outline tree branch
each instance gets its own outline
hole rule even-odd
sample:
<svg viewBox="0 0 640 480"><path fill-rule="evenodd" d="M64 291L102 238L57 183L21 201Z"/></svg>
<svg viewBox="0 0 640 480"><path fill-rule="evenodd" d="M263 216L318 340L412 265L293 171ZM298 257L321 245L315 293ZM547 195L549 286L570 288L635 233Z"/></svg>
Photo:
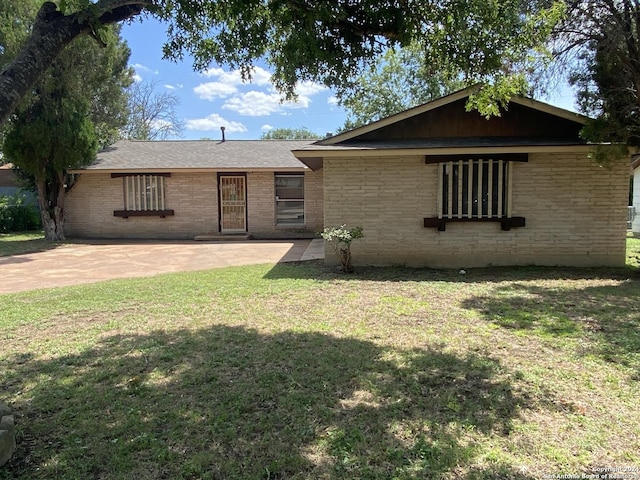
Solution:
<svg viewBox="0 0 640 480"><path fill-rule="evenodd" d="M92 7L97 7L98 17L92 18L89 8L67 15L59 11L54 3L46 2L42 5L36 17L31 35L17 56L0 74L0 124L4 124L23 98L64 48L78 36L92 33L96 24L112 24L138 15L146 8L150 8L153 4L152 0L101 0Z"/></svg>

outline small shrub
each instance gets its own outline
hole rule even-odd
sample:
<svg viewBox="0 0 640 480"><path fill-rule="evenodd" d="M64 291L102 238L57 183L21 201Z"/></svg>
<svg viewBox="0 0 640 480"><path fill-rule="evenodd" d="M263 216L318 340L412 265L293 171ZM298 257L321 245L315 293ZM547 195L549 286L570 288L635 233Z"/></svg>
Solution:
<svg viewBox="0 0 640 480"><path fill-rule="evenodd" d="M345 224L339 227L327 228L321 233L321 237L325 240L333 243L334 250L341 263L342 272L349 273L353 272L351 248L351 244L353 240L361 238L364 236L362 227L358 226L347 229Z"/></svg>

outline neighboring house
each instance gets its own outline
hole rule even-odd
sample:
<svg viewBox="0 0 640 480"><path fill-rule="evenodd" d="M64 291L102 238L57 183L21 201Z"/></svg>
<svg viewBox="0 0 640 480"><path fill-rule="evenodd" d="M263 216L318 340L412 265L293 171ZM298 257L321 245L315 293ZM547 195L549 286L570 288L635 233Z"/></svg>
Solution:
<svg viewBox="0 0 640 480"><path fill-rule="evenodd" d="M631 162L631 170L633 177L633 196L632 203L633 211L631 227L634 237L640 238L640 156L638 156Z"/></svg>
<svg viewBox="0 0 640 480"><path fill-rule="evenodd" d="M0 166L0 196L12 196L16 194L20 189L16 175L13 170L12 164L5 164Z"/></svg>
<svg viewBox="0 0 640 480"><path fill-rule="evenodd" d="M585 143L578 135L586 119L574 113L526 98L514 98L500 117L486 119L475 111L467 112L464 106L473 89L467 89L390 117L295 150L294 155L314 171L323 172L324 190L324 226L329 227L342 225L363 227L364 237L352 244L355 264L430 266L435 267L471 267L491 265L558 265L575 266L624 265L629 176L629 161L619 161L608 167L599 166L588 157L594 146ZM337 261L327 245L326 261Z"/></svg>
<svg viewBox="0 0 640 480"><path fill-rule="evenodd" d="M30 205L37 206L37 198L35 193L26 189L21 186L20 181L13 168L13 164L8 164L0 165L0 196L13 197L18 196L17 198L21 201L23 205Z"/></svg>
<svg viewBox="0 0 640 480"><path fill-rule="evenodd" d="M254 141L200 141L121 141L99 153L96 162L85 168L73 171L77 175L75 183L66 196L65 232L71 237L134 238L193 238L200 235L250 234L255 238L283 238L313 236L322 229L322 171L314 172L292 156L291 150L302 148L311 142L270 140Z"/></svg>

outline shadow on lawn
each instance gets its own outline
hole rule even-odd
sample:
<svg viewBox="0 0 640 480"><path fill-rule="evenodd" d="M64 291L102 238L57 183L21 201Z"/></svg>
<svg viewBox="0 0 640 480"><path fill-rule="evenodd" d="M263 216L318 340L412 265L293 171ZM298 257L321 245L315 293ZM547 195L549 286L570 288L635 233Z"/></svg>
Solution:
<svg viewBox="0 0 640 480"><path fill-rule="evenodd" d="M461 307L481 313L484 318L506 329L529 331L548 336L589 338L592 342L584 348L584 354L596 354L611 362L623 364L637 370L636 379L640 380L640 270L632 267L622 268L498 267L471 269L464 275L455 270L443 270L396 267L379 268L373 267L359 267L354 274L346 275L318 264L303 263L277 265L264 276L269 279L290 278L312 278L322 281L421 282L464 284L484 283L492 287L489 294L461 299ZM574 287L571 281L592 281L593 286L578 284ZM544 286L546 281L556 282L548 287Z"/></svg>
<svg viewBox="0 0 640 480"><path fill-rule="evenodd" d="M613 363L618 363L637 370L636 378L640 380L640 282L633 280L626 280L615 285L593 286L573 289L569 288L547 287L516 282L498 286L488 295L473 297L462 301L463 307L480 312L484 318L506 329L528 331L542 336L561 337L580 337L590 342L582 342L583 354L595 354Z"/></svg>
<svg viewBox="0 0 640 480"><path fill-rule="evenodd" d="M13 402L18 427L18 450L13 460L0 473L0 479L66 478L166 478L233 479L320 478L435 478L447 472L459 478L491 478L532 479L503 464L479 459L486 451L481 439L508 436L521 409L531 408L534 395L512 386L512 373L506 372L496 360L481 356L459 357L436 350L405 351L383 348L369 342L317 334L284 333L268 336L248 329L219 326L203 331L156 332L149 335L108 337L80 354L42 361L24 356L8 360L0 389L21 400Z"/></svg>
<svg viewBox="0 0 640 480"><path fill-rule="evenodd" d="M276 280L286 278L316 279L320 281L337 280L356 280L394 282L422 281L468 283L539 280L588 280L602 278L606 279L640 281L640 268L631 267L611 268L587 268L523 266L475 268L466 270L462 275L458 269L413 268L402 266L380 267L356 267L355 273L347 274L340 272L334 267L325 267L320 260L276 264L263 278Z"/></svg>
<svg viewBox="0 0 640 480"><path fill-rule="evenodd" d="M54 249L66 243L67 242L58 242L48 241L43 238L36 238L25 240L6 241L0 234L0 264L17 263L21 263L30 260L19 257L22 255L42 252Z"/></svg>

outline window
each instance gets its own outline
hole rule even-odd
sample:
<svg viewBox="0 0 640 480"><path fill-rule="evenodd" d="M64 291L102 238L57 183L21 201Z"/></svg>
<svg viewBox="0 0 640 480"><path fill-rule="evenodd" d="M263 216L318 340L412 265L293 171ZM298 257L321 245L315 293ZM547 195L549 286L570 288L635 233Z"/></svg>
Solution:
<svg viewBox="0 0 640 480"><path fill-rule="evenodd" d="M305 223L304 212L304 175L295 175L275 174L275 197L276 225L301 225Z"/></svg>
<svg viewBox="0 0 640 480"><path fill-rule="evenodd" d="M137 175L124 177L125 189L125 209L131 211L165 210L164 185L164 177L153 175Z"/></svg>
<svg viewBox="0 0 640 480"><path fill-rule="evenodd" d="M170 174L144 174L136 175L112 174L112 177L123 177L124 205L124 210L115 211L113 215L125 218L129 216L158 216L163 217L174 214L173 210L166 209L165 201L165 178Z"/></svg>
<svg viewBox="0 0 640 480"><path fill-rule="evenodd" d="M502 160L479 160L457 160L439 164L440 189L441 187L439 218L501 218L508 215L508 178L509 163Z"/></svg>
<svg viewBox="0 0 640 480"><path fill-rule="evenodd" d="M500 222L503 230L524 226L525 221L524 217L511 217L511 177L514 162L527 162L527 154L515 154L513 155L477 156L471 158L458 156L438 156L427 158L426 163L438 163L438 195L437 218L424 218L424 227L436 227L443 232L447 222L456 222L489 221Z"/></svg>

